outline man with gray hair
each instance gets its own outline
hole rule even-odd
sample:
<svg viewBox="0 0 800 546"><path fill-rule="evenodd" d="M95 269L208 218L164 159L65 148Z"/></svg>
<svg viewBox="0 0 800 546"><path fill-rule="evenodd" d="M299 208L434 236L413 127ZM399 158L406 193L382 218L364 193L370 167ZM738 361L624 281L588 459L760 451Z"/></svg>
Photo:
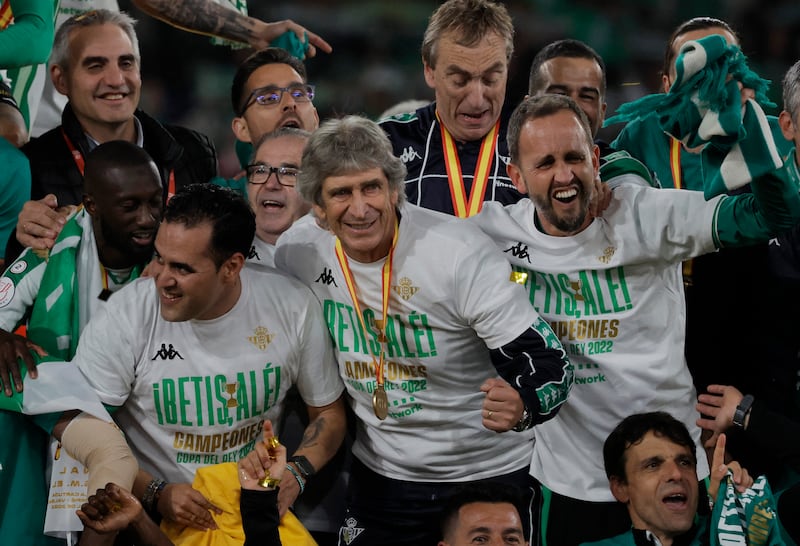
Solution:
<svg viewBox="0 0 800 546"><path fill-rule="evenodd" d="M520 488L530 502L530 492L526 486L533 426L552 418L564 402L572 384L572 367L550 328L530 306L521 287L508 281L511 271L505 258L480 231L455 219L405 203L403 181L406 170L379 125L363 117L349 116L325 122L311 137L305 149L297 187L327 231L319 230L312 220L300 219L278 239L275 264L307 284L320 300L335 345L339 366L357 422L347 515L340 531L340 543L355 545L406 545L435 544L439 538L437 521L443 498L459 483L492 480ZM514 428L514 433L496 434Z"/></svg>
<svg viewBox="0 0 800 546"><path fill-rule="evenodd" d="M508 154L505 137L507 120L511 109L504 109L509 64L514 48L514 31L512 19L503 4L488 0L447 0L433 12L424 35L421 49L426 83L435 93L436 101L409 114L401 114L381 120L381 126L389 136L395 153L406 164L405 192L411 203L461 217L471 216L479 211L484 201L498 201L507 205L521 198L505 172Z"/></svg>
<svg viewBox="0 0 800 546"><path fill-rule="evenodd" d="M31 199L42 201L27 203L24 212L27 218L17 225L18 236L32 237L19 242L37 249L51 248L57 232L38 223L35 218L44 218L63 223L63 219L53 210L56 206L77 205L82 199L84 157L99 144L112 140L125 140L143 147L155 161L161 175L165 201L180 188L192 182L206 182L216 175L217 161L214 146L204 134L178 126L164 126L138 108L141 85L139 44L134 28L135 21L124 13L105 10L96 10L69 18L57 31L51 57L51 75L56 89L70 99L62 115L62 125L32 140L21 149L30 159L32 180Z"/></svg>

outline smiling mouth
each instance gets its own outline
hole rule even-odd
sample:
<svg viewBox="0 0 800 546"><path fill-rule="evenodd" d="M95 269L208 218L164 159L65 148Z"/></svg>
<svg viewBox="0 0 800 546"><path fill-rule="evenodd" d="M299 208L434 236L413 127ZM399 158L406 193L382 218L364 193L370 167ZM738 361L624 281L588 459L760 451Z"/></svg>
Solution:
<svg viewBox="0 0 800 546"><path fill-rule="evenodd" d="M565 189L559 190L553 193L553 198L558 201L562 203L570 203L576 198L578 194L578 190L574 187L570 187Z"/></svg>
<svg viewBox="0 0 800 546"><path fill-rule="evenodd" d="M142 246L148 246L152 245L154 238L154 232L150 231L145 232L134 232L131 236L131 238L135 244Z"/></svg>
<svg viewBox="0 0 800 546"><path fill-rule="evenodd" d="M375 224L376 220L373 220L368 222L352 223L345 223L344 225L350 229L354 231L365 231L371 228Z"/></svg>
<svg viewBox="0 0 800 546"><path fill-rule="evenodd" d="M265 199L260 202L262 208L269 209L276 208L280 209L285 207L285 205L284 204L273 200Z"/></svg>

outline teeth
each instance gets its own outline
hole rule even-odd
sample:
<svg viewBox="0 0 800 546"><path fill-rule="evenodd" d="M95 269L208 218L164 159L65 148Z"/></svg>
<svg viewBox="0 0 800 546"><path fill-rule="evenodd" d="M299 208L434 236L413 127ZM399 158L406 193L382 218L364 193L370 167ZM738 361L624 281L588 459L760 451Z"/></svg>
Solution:
<svg viewBox="0 0 800 546"><path fill-rule="evenodd" d="M268 206L283 206L283 204L276 201L268 200L263 200L261 204L261 205L265 207Z"/></svg>
<svg viewBox="0 0 800 546"><path fill-rule="evenodd" d="M571 188L571 189L559 191L554 194L554 197L558 199L567 199L573 197L577 194L577 190L575 188Z"/></svg>
<svg viewBox="0 0 800 546"><path fill-rule="evenodd" d="M107 94L103 96L103 98L111 100L117 100L122 98L125 96L122 94Z"/></svg>

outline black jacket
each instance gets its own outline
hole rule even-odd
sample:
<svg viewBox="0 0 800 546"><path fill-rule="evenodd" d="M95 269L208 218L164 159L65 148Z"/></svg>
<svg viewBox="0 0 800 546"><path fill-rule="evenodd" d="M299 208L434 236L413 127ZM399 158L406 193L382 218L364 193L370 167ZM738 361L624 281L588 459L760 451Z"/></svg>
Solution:
<svg viewBox="0 0 800 546"><path fill-rule="evenodd" d="M62 115L62 124L27 143L22 149L30 161L32 178L31 199L40 199L49 193L57 195L59 206L81 204L83 191L83 178L62 133L62 129L75 148L85 157L90 150L89 142L71 107L68 103ZM198 132L178 126L164 126L141 110L137 110L134 114L142 126L144 147L159 168L166 198L170 171L174 170L176 190L193 182L207 182L217 174L217 156L214 146L208 137Z"/></svg>
<svg viewBox="0 0 800 546"><path fill-rule="evenodd" d="M31 171L31 199L38 200L51 193L57 196L59 206L81 204L83 191L83 179L63 134L84 157L90 152L90 144L70 105L68 103L62 115L62 125L51 130L31 140L21 149L29 159ZM165 203L167 198L169 175L174 171L176 191L193 182L207 182L217 174L217 155L214 145L208 137L196 131L179 126L163 125L142 111L138 109L134 114L142 126L144 148L153 159L161 175ZM16 259L23 249L12 232L6 251L6 264Z"/></svg>

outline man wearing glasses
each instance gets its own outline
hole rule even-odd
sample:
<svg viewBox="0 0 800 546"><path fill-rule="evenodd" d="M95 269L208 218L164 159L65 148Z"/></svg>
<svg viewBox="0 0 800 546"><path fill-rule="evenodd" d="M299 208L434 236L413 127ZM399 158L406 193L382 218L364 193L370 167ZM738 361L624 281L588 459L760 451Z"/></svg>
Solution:
<svg viewBox="0 0 800 546"><path fill-rule="evenodd" d="M309 212L311 205L296 191L295 187L303 150L310 135L308 131L292 127L282 127L275 131L264 135L257 141L253 162L246 167L247 185L247 197L256 218L256 233L247 263L259 268L274 267L275 244L279 236L291 226L293 222Z"/></svg>
<svg viewBox="0 0 800 546"><path fill-rule="evenodd" d="M230 126L237 140L237 152L244 167L251 158L254 144L264 135L283 127L292 127L313 132L319 124L318 114L312 102L314 95L314 86L307 83L306 71L302 62L282 48L265 48L252 54L240 64L234 77L231 89L232 108L235 115ZM232 188L247 195L247 178L244 172L232 179L216 178L211 181L216 184Z"/></svg>

